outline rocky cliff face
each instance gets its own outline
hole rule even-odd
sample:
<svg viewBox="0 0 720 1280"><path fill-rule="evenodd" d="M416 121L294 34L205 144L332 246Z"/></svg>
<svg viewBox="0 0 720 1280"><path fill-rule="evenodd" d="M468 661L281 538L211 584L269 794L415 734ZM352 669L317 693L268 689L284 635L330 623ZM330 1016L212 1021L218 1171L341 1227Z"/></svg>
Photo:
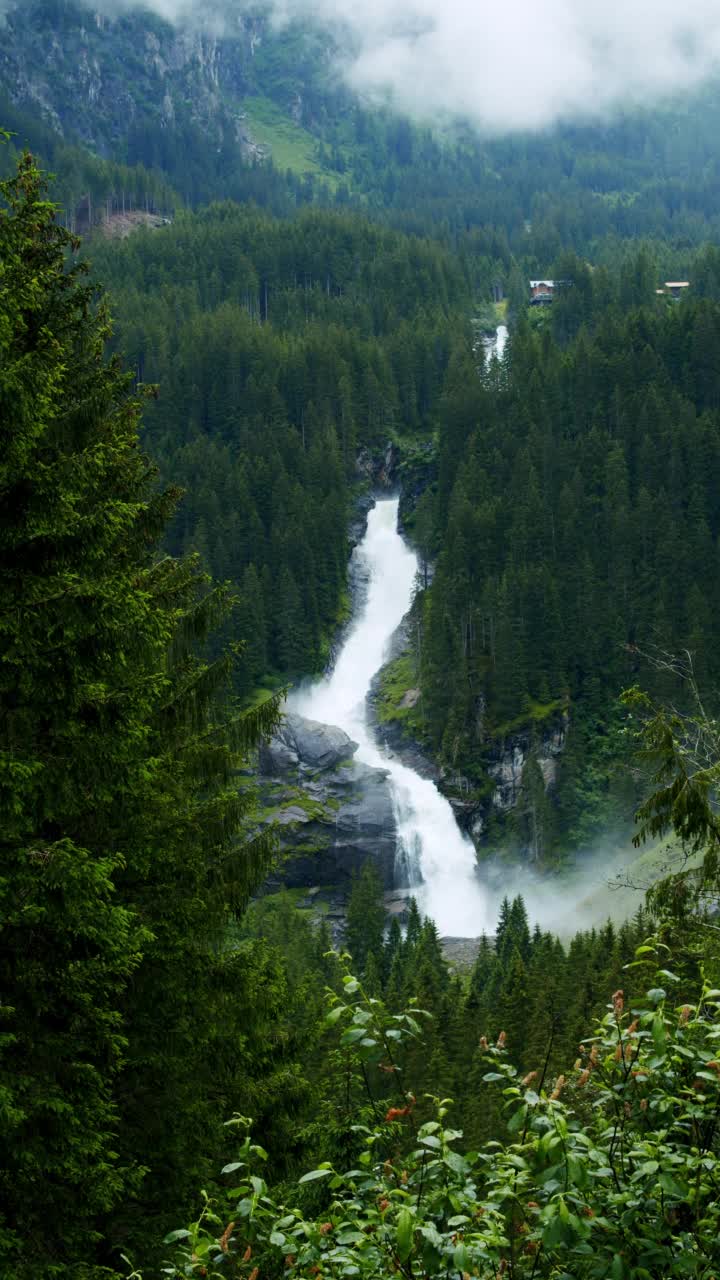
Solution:
<svg viewBox="0 0 720 1280"><path fill-rule="evenodd" d="M182 145L183 129L193 125L216 151L237 144L247 158L264 158L269 149L256 141L246 107L247 96L266 95L288 119L312 129L318 104L329 89L328 68L331 51L320 29L289 27L279 32L270 26L267 14L244 7L219 6L215 20L212 5L204 6L202 29L190 20L173 25L140 6L95 9L89 0L6 0L0 11L0 91L19 107L31 111L62 136L82 142L98 154L120 161L124 154L151 164L165 164L164 148Z"/></svg>
<svg viewBox="0 0 720 1280"><path fill-rule="evenodd" d="M565 746L568 718L566 712L558 722L543 731L535 744L529 731L511 735L500 743L495 753L495 761L488 766L488 774L495 784L490 801L495 809L502 813L512 809L518 801L524 768L530 755L534 751L547 791L555 785L559 758Z"/></svg>
<svg viewBox="0 0 720 1280"><path fill-rule="evenodd" d="M565 747L569 721L568 713L562 713L541 729L527 727L490 742L487 770L487 786L482 789L461 774L446 769L441 772L439 784L450 800L459 822L470 834L479 850L483 848L488 830L497 818L507 818L523 799L523 773L531 756L537 761L546 792L550 792L556 784L559 759Z"/></svg>
<svg viewBox="0 0 720 1280"><path fill-rule="evenodd" d="M287 887L322 886L347 887L353 875L372 857L387 890L393 887L396 835L394 812L386 771L367 766L353 759L358 746L341 729L316 722L289 712L274 736L260 753L260 780L267 821L276 823L285 858L276 876Z"/></svg>
<svg viewBox="0 0 720 1280"><path fill-rule="evenodd" d="M59 134L77 136L102 155L137 124L147 128L152 121L161 129L188 119L207 131L209 141L220 141L223 118L233 118L239 139L243 131L242 115L232 109L249 90L252 78L250 67L261 34L260 19L245 15L238 18L230 40L188 28L180 30L146 12L129 10L113 18L78 4L51 5L33 3L9 5L0 42L0 85L17 105L34 107Z"/></svg>

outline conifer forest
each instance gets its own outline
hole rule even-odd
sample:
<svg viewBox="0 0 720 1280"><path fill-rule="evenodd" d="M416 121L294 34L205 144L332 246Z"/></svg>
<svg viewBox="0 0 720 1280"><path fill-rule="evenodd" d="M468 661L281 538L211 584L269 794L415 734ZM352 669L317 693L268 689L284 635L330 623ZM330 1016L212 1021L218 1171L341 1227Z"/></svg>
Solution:
<svg viewBox="0 0 720 1280"><path fill-rule="evenodd" d="M475 9L463 0L230 4L228 0L6 0L0 7L0 1280L716 1280L720 1274L720 40L720 18L700 0L639 15L567 0Z"/></svg>

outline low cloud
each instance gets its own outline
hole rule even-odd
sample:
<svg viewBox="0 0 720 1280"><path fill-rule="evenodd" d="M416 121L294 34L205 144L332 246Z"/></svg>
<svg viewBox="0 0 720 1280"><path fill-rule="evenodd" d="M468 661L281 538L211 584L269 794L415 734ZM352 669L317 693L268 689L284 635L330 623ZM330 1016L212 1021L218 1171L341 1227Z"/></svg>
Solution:
<svg viewBox="0 0 720 1280"><path fill-rule="evenodd" d="M267 0L276 23L310 19L341 40L343 75L356 90L388 102L417 119L447 121L461 119L488 133L544 128L560 121L598 119L620 108L652 104L693 89L720 71L720 4L715 0L359 0ZM216 31L218 20L225 20L228 31L247 8L258 12L254 0L144 0L145 5L172 21L210 24ZM135 0L86 0L94 9L128 9Z"/></svg>
<svg viewBox="0 0 720 1280"><path fill-rule="evenodd" d="M651 103L698 86L720 68L720 7L716 0L560 0L363 0L276 0L277 19L313 16L328 27L341 22L354 37L355 51L344 67L348 79L357 89L388 98L399 109L421 118L463 118L485 132L545 127L562 120L597 118L623 106Z"/></svg>

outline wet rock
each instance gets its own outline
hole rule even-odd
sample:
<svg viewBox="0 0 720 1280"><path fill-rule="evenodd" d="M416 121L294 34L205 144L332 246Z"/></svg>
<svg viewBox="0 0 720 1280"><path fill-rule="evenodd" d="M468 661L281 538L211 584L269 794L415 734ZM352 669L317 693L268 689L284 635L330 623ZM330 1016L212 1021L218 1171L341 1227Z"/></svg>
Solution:
<svg viewBox="0 0 720 1280"><path fill-rule="evenodd" d="M445 959L452 968L460 972L466 972L470 970L476 961L480 948L480 938L465 938L443 937L440 941L441 950Z"/></svg>
<svg viewBox="0 0 720 1280"><path fill-rule="evenodd" d="M396 889L384 894L384 904L386 913L389 918L396 917L401 924L407 923L410 901L414 894L414 890L410 888Z"/></svg>
<svg viewBox="0 0 720 1280"><path fill-rule="evenodd" d="M507 812L515 806L520 794L523 770L529 755L537 749L537 761L542 773L546 790L555 784L557 773L557 761L565 746L568 718L566 713L559 722L544 732L536 749L530 731L513 735L498 746L496 761L488 767L488 774L496 783L492 798L492 805L501 812Z"/></svg>
<svg viewBox="0 0 720 1280"><path fill-rule="evenodd" d="M375 504L375 499L369 495L363 495L357 499L354 505L349 525L349 539L351 547L357 546L363 539L367 530L368 514Z"/></svg>
<svg viewBox="0 0 720 1280"><path fill-rule="evenodd" d="M400 702L400 707L409 709L415 707L421 698L421 690L418 688L413 688L408 690L407 690Z"/></svg>
<svg viewBox="0 0 720 1280"><path fill-rule="evenodd" d="M438 470L436 446L431 441L414 448L411 457L401 460L398 475L400 491L399 518L400 529L405 529L413 514L418 501L422 494L436 482Z"/></svg>
<svg viewBox="0 0 720 1280"><path fill-rule="evenodd" d="M342 729L307 719L295 713L287 712L274 736L261 749L260 760L261 772L273 775L282 775L303 769L320 770L332 769L352 756L357 749L357 745Z"/></svg>
<svg viewBox="0 0 720 1280"><path fill-rule="evenodd" d="M373 859L385 887L393 885L396 839L396 824L387 770L373 768L353 758L358 745L342 730L289 712L277 732L261 751L260 764L265 821L274 823L285 858L273 879L287 887L328 886L347 887L368 859Z"/></svg>
<svg viewBox="0 0 720 1280"><path fill-rule="evenodd" d="M359 476L373 485L383 489L392 489L397 482L401 458L401 453L398 446L389 441L381 451L373 451L365 447L361 448L356 455L355 464L356 471Z"/></svg>
<svg viewBox="0 0 720 1280"><path fill-rule="evenodd" d="M523 769L526 761L526 743L514 742L509 744L496 764L490 766L488 770L490 777L494 779L496 784L492 798L493 806L501 812L506 812L515 806L520 792Z"/></svg>

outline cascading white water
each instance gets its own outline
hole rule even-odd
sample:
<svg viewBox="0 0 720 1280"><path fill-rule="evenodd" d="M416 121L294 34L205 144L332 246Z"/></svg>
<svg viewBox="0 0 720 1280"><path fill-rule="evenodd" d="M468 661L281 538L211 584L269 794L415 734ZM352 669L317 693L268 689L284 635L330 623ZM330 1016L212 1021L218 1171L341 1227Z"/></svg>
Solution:
<svg viewBox="0 0 720 1280"><path fill-rule="evenodd" d="M494 335L483 340L486 354L486 367L494 356L501 362L504 356L505 347L508 339L508 330L506 325L502 324L497 327Z"/></svg>
<svg viewBox="0 0 720 1280"><path fill-rule="evenodd" d="M433 783L385 754L376 741L366 715L366 699L372 679L386 658L388 642L413 601L417 571L417 558L397 533L398 499L383 499L370 511L365 539L353 552L358 571L367 583L367 594L331 674L318 683L291 696L292 709L312 719L341 727L358 743L357 760L389 771L398 829L397 863L404 869L423 913L432 917L443 936L473 937L494 927L494 915L487 895L477 876L474 846L458 827L451 806Z"/></svg>
<svg viewBox="0 0 720 1280"><path fill-rule="evenodd" d="M504 355L505 348L508 338L508 330L506 326L502 324L497 327L494 345L494 353L498 360L502 360Z"/></svg>

